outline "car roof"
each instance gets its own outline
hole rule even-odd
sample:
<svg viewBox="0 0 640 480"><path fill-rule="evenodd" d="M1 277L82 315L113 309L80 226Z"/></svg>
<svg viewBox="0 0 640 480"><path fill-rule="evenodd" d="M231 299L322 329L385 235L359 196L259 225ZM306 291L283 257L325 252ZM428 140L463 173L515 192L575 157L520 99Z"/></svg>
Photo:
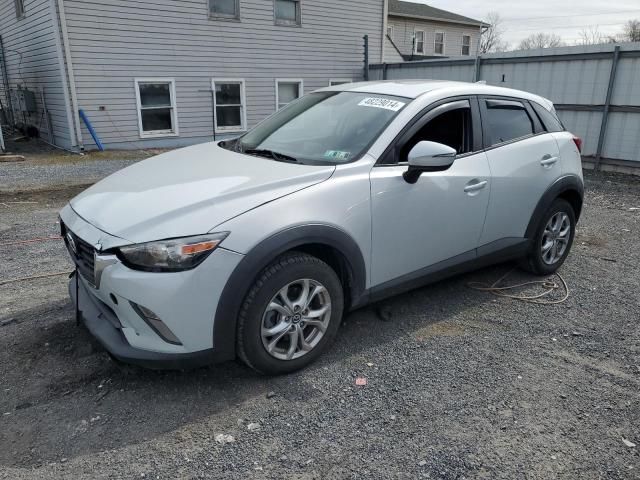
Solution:
<svg viewBox="0 0 640 480"><path fill-rule="evenodd" d="M343 84L325 88L320 91L343 91L397 96L414 99L428 93L437 93L441 96L466 95L497 95L527 99L535 101L550 109L553 104L549 100L534 94L518 90L487 85L483 82L475 83L444 80L388 80L384 81L377 81Z"/></svg>

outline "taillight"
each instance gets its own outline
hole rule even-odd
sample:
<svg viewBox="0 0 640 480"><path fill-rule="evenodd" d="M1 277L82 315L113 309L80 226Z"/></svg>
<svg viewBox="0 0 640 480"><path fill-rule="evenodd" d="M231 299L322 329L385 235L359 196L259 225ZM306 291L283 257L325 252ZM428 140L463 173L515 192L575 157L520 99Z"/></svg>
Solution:
<svg viewBox="0 0 640 480"><path fill-rule="evenodd" d="M576 136L573 136L573 140L580 153L582 152L582 146L583 142L582 139Z"/></svg>

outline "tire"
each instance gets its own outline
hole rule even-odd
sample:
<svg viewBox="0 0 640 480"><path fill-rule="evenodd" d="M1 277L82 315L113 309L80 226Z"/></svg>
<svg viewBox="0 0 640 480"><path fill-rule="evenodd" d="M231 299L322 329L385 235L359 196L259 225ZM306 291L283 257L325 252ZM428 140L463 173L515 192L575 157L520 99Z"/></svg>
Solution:
<svg viewBox="0 0 640 480"><path fill-rule="evenodd" d="M263 374L272 375L286 374L303 368L317 359L329 346L335 338L342 319L344 304L343 287L334 270L318 258L299 252L291 252L281 256L264 269L249 291L241 308L238 320L237 345L238 356L249 367ZM303 294L308 291L307 308ZM295 338L295 352L290 352ZM285 292L289 303L282 297Z"/></svg>
<svg viewBox="0 0 640 480"><path fill-rule="evenodd" d="M522 265L527 270L537 275L545 276L555 273L564 263L571 249L575 235L576 224L575 213L570 203L563 199L557 198L545 213L538 226L529 252ZM546 249L549 244L553 243L552 249L543 254L543 242ZM570 229L566 234L562 235L567 225ZM560 230L553 229L559 225ZM553 248L557 248L554 253Z"/></svg>

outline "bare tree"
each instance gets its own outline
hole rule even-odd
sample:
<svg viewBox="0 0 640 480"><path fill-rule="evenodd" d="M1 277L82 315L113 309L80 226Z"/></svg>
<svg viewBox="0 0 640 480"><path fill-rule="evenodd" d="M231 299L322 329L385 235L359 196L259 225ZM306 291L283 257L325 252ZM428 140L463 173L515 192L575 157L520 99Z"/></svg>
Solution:
<svg viewBox="0 0 640 480"><path fill-rule="evenodd" d="M483 31L481 36L479 49L481 54L493 52L501 52L509 49L509 44L502 38L505 32L505 31L502 25L503 21L499 13L495 12L490 12L487 16L487 25Z"/></svg>
<svg viewBox="0 0 640 480"><path fill-rule="evenodd" d="M636 19L634 20L630 20L624 25L622 37L623 37L624 41L631 42L636 42L640 41L640 20Z"/></svg>
<svg viewBox="0 0 640 480"><path fill-rule="evenodd" d="M623 31L613 35L609 35L604 39L604 43L617 43L636 42L640 41L640 20L634 19L635 20L630 20L623 26L622 30Z"/></svg>
<svg viewBox="0 0 640 480"><path fill-rule="evenodd" d="M555 34L551 33L544 33L540 32L542 33L533 34L526 38L521 41L518 48L522 50L546 48L550 48L564 46L564 42L563 42L561 37Z"/></svg>
<svg viewBox="0 0 640 480"><path fill-rule="evenodd" d="M579 36L580 38L577 43L579 45L594 45L598 44L609 43L609 39L599 31L599 26L591 26L580 31Z"/></svg>

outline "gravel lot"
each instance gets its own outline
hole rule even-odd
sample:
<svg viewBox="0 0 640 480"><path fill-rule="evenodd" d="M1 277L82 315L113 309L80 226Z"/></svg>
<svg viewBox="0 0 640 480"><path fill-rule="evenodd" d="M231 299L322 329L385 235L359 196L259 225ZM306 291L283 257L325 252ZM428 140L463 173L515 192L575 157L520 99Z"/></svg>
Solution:
<svg viewBox="0 0 640 480"><path fill-rule="evenodd" d="M28 190L39 190L47 188L52 185L63 187L73 185L88 185L94 183L100 179L135 162L137 160L98 160L88 161L78 157L77 161L60 164L41 164L33 162L0 163L0 170L2 174L0 181L0 193L8 193L17 190L23 191Z"/></svg>
<svg viewBox="0 0 640 480"><path fill-rule="evenodd" d="M468 281L492 282L512 268L512 264L492 267L390 299L377 308L370 307L348 315L334 347L320 362L297 374L276 378L259 377L235 362L190 372L156 372L116 367L83 328L76 327L64 276L0 285L0 478L229 478L326 479L345 478L568 478L640 478L640 209L640 181L630 176L587 175L588 198L574 249L562 271L572 293L565 305L540 306L498 298L467 288ZM0 194L0 281L46 272L71 271L71 265L60 241L6 245L10 242L56 235L56 213L75 192L71 189L18 195ZM531 278L516 270L509 283ZM216 435L232 435L233 443L218 443ZM367 386L355 386L356 377L367 378Z"/></svg>
<svg viewBox="0 0 640 480"><path fill-rule="evenodd" d="M93 151L80 155L53 148L42 142L33 139L28 142L14 142L7 140L7 152L24 157L25 161L5 162L0 155L0 194L51 189L57 189L80 185L89 185L135 162L165 151L160 149L140 150L114 150L102 152Z"/></svg>

